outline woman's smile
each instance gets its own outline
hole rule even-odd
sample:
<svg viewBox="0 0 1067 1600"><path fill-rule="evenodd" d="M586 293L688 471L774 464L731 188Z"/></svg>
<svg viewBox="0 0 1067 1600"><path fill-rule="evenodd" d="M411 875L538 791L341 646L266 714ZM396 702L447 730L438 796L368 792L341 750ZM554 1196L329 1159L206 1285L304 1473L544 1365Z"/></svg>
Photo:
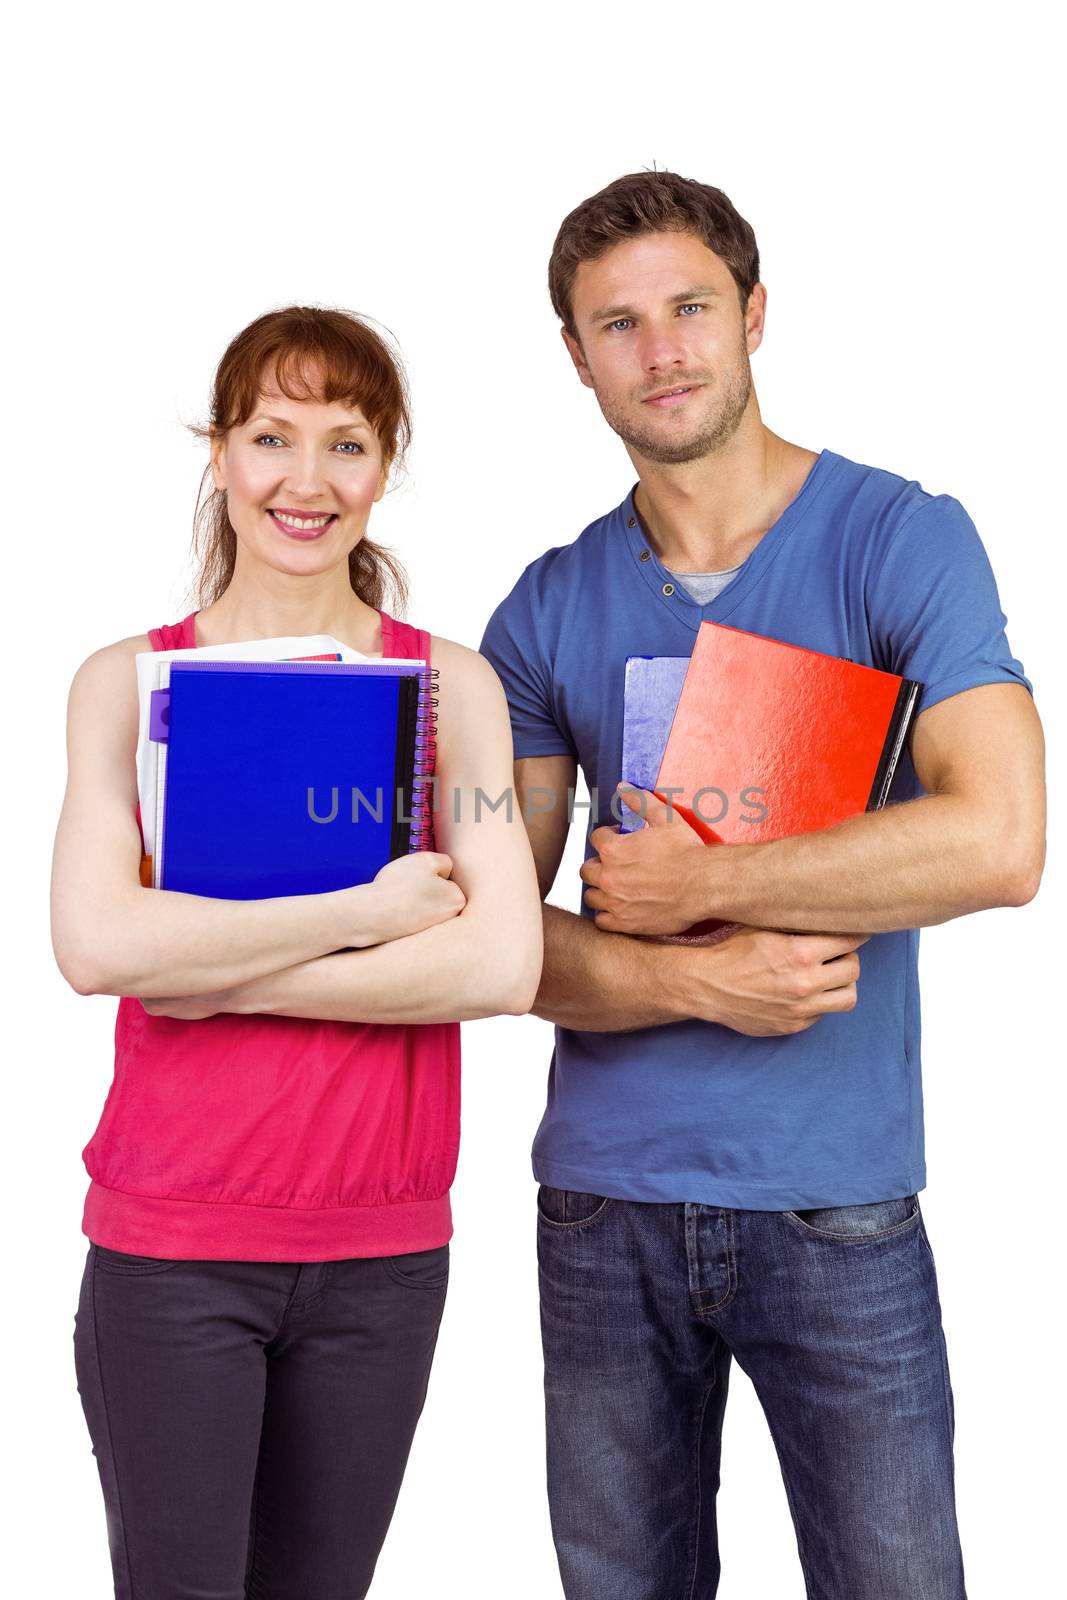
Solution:
<svg viewBox="0 0 1067 1600"><path fill-rule="evenodd" d="M302 540L313 540L321 536L337 519L336 514L323 514L313 515L303 514L288 508L268 508L268 513L275 525L287 536Z"/></svg>

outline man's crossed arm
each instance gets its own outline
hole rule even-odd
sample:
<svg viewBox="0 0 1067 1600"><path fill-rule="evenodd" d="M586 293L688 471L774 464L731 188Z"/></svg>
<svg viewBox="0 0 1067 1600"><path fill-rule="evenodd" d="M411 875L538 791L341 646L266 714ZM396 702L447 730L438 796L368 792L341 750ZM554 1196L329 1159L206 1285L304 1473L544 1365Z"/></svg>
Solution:
<svg viewBox="0 0 1067 1600"><path fill-rule="evenodd" d="M752 1034L782 1034L808 1028L825 1013L854 1007L860 958L854 953L870 933L935 924L986 907L1024 904L1036 894L1044 859L1044 751L1040 722L1029 693L1019 685L997 684L964 691L919 714L911 753L925 796L820 832L763 844L705 846L682 819L648 796L649 826L628 836L604 827L591 836L598 855L581 868L595 922L545 906L545 965L534 1011L565 1026L602 1031L629 1030L698 1016ZM527 820L544 897L557 872L566 836L567 810L560 804ZM629 935L675 933L713 916L751 925L719 946L660 946ZM517 761L516 782L521 797L537 787L563 794L574 781L574 762L567 756ZM809 930L802 938L768 929Z"/></svg>

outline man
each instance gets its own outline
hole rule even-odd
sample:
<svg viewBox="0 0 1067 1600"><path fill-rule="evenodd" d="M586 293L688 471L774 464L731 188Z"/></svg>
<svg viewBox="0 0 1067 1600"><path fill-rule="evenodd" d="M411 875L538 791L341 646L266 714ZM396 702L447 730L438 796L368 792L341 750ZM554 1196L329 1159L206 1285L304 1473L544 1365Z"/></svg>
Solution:
<svg viewBox="0 0 1067 1600"><path fill-rule="evenodd" d="M763 339L766 301L753 231L719 190L660 171L621 178L567 216L552 251L549 288L576 371L623 442L640 481L619 507L531 565L491 619L482 645L510 698L517 769L543 895L551 888L565 843L568 791L580 763L594 797L581 916L545 905L545 972L534 1011L558 1024L547 1111L534 1145L553 1531L568 1600L709 1600L719 1580L714 1503L730 1358L752 1377L780 1456L809 1596L845 1600L954 1600L965 1594L953 1496L952 1403L932 1258L916 1194L924 1186L916 929L994 905L1022 905L1036 893L1043 861L1042 735L1026 677L1009 650L990 563L962 506L903 478L784 441L762 423L748 361ZM618 832L623 676L627 655L688 656L705 618L920 680L925 689L889 807L824 832L763 844L710 847L651 795L647 827ZM709 916L747 925L720 946L696 947L631 937L675 933Z"/></svg>

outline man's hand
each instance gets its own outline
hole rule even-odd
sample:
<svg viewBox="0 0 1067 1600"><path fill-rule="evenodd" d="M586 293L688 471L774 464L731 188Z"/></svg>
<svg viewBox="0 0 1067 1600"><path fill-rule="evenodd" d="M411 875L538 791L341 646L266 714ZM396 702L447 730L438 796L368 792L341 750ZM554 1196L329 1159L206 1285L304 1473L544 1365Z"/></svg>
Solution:
<svg viewBox="0 0 1067 1600"><path fill-rule="evenodd" d="M855 1009L860 962L855 952L866 940L868 935L789 934L746 927L718 946L691 948L685 972L684 1012L688 1015L710 1020L749 1036L774 1036L803 1032L825 1015Z"/></svg>
<svg viewBox="0 0 1067 1600"><path fill-rule="evenodd" d="M621 799L632 811L646 818L646 827L627 835L608 825L594 830L590 840L600 859L589 858L579 873L588 886L585 903L596 912L595 925L605 931L630 934L660 935L681 933L708 915L697 876L708 847L678 812L649 790L618 790Z"/></svg>

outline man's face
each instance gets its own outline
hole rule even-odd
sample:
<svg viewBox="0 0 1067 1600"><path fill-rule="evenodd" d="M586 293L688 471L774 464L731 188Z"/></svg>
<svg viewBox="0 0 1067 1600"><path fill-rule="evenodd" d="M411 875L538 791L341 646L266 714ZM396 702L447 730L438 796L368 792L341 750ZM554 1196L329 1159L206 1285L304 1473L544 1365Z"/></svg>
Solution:
<svg viewBox="0 0 1067 1600"><path fill-rule="evenodd" d="M753 390L749 357L761 341L765 292L759 285L751 296L747 314L742 314L736 282L725 263L692 234L656 233L619 243L599 259L579 265L571 298L578 340L564 331L564 338L583 383L594 389L605 419L633 452L651 462L674 465L695 460L721 447L738 429Z"/></svg>

